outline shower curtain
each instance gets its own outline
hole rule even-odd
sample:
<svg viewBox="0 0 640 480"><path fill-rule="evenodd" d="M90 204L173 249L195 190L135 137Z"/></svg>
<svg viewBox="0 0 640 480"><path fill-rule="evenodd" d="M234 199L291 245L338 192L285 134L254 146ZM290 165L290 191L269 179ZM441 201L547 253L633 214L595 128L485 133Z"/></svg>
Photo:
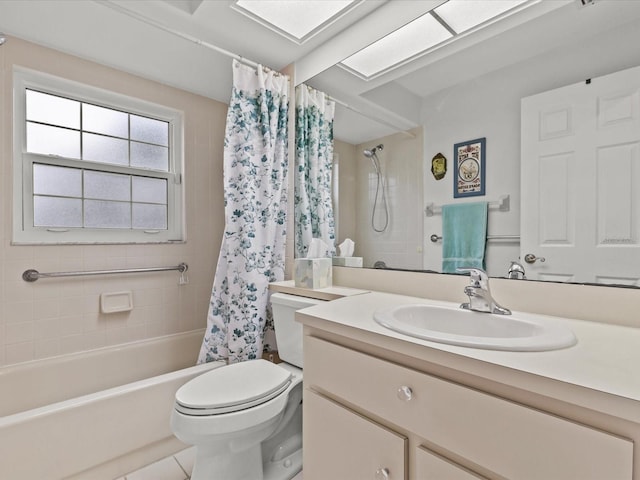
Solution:
<svg viewBox="0 0 640 480"><path fill-rule="evenodd" d="M328 245L330 255L335 254L335 225L332 202L333 126L335 103L324 94L303 84L296 87L296 110L294 190L295 257L305 257L312 238L318 238Z"/></svg>
<svg viewBox="0 0 640 480"><path fill-rule="evenodd" d="M225 228L214 280L205 334L197 363L223 359L231 363L260 358L264 347L274 341L272 319L268 299L268 283L284 279L288 163L287 148L289 77L260 67L256 69L234 60L232 97L228 109L224 147L224 176Z"/></svg>

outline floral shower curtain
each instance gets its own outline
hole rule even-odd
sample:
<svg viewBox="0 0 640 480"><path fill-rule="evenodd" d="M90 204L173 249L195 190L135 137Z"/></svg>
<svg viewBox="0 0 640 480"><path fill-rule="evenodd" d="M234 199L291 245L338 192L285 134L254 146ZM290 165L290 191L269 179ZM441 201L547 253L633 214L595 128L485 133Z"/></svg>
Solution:
<svg viewBox="0 0 640 480"><path fill-rule="evenodd" d="M333 125L336 104L323 93L304 85L299 85L296 89L295 174L294 183L295 257L305 257L312 238L318 238L328 245L330 254L335 254L335 225L332 202Z"/></svg>
<svg viewBox="0 0 640 480"><path fill-rule="evenodd" d="M268 300L268 283L284 279L287 191L288 144L287 140L289 77L260 67L256 69L233 60L233 90L227 116L224 157L225 229L213 286L206 331L197 363L223 359L233 363L262 357L263 347L274 341L273 326Z"/></svg>

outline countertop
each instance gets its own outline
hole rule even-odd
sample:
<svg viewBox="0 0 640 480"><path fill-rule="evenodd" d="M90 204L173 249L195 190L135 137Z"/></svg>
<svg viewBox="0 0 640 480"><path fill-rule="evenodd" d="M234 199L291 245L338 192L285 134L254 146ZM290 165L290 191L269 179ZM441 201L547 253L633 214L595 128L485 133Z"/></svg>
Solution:
<svg viewBox="0 0 640 480"><path fill-rule="evenodd" d="M628 420L640 423L640 329L588 321L535 315L555 319L569 327L578 339L577 345L564 349L541 352L510 352L455 346L415 338L387 329L374 321L373 315L376 310L405 304L420 303L459 308L455 303L377 292L370 292L342 298L299 311L297 317L305 325L366 342L373 346L389 350L468 373L472 375L519 388Z"/></svg>

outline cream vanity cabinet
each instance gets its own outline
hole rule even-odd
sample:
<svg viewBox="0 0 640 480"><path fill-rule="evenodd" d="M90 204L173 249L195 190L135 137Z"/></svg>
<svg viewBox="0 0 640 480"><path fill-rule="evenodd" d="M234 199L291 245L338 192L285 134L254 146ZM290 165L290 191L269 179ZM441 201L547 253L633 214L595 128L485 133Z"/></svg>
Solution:
<svg viewBox="0 0 640 480"><path fill-rule="evenodd" d="M627 439L404 366L397 359L393 362L376 353L372 355L339 344L339 340L318 338L306 330L304 345L304 480L470 480L474 479L549 480L629 480L633 478L633 442Z"/></svg>

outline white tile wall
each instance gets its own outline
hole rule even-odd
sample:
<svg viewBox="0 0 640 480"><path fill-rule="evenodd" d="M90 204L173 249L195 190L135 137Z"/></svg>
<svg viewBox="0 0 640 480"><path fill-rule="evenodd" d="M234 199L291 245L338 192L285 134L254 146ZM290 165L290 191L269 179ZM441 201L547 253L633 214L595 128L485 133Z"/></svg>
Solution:
<svg viewBox="0 0 640 480"><path fill-rule="evenodd" d="M356 166L356 198L355 202L356 218L356 255L364 257L364 267L372 267L377 260L383 260L388 267L416 269L422 265L422 225L423 137L421 128L416 128L410 132L416 136L412 138L402 134L396 134L378 139L356 146L354 162ZM389 212L389 224L384 232L374 232L371 225L371 218L376 192L377 176L370 160L365 158L362 151L380 143L384 144L384 150L377 152L386 180L386 189ZM375 226L380 227L384 225L383 204L379 195Z"/></svg>
<svg viewBox="0 0 640 480"><path fill-rule="evenodd" d="M204 327L213 277L224 223L222 169L222 159L226 105L13 38L0 49L0 176L1 180L0 203L0 366ZM183 111L185 118L185 183L187 243L175 245L11 246L12 214L12 118L12 68L16 64L169 106ZM34 283L26 283L20 278L24 270L34 268L42 272L94 270L176 265L181 262L189 263L189 285L178 286L179 272L56 279L41 279ZM106 315L99 312L99 297L102 292L132 290L134 307L131 312Z"/></svg>

